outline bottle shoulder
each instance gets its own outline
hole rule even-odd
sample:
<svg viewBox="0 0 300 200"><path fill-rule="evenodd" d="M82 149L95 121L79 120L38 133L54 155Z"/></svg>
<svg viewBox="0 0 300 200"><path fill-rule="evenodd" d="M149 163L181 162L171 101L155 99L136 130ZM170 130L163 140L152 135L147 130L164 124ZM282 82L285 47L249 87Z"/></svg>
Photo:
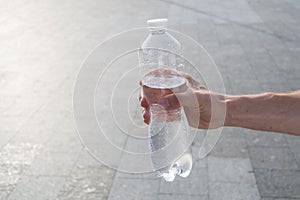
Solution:
<svg viewBox="0 0 300 200"><path fill-rule="evenodd" d="M149 34L141 46L141 48L155 48L164 49L172 51L179 52L181 48L181 46L180 42L167 32L163 33L165 34Z"/></svg>

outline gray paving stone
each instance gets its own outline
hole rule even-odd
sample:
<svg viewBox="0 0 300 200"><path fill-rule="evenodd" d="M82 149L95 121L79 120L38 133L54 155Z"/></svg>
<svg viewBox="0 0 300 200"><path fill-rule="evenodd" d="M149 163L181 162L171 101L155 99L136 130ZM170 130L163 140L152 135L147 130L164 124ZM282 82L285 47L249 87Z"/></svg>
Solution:
<svg viewBox="0 0 300 200"><path fill-rule="evenodd" d="M28 165L12 164L1 164L0 167L0 199L7 199L7 198L12 192L16 186L22 176L28 167Z"/></svg>
<svg viewBox="0 0 300 200"><path fill-rule="evenodd" d="M288 198L300 198L300 175L299 170L289 170L267 169L255 169L255 174L258 186L259 191L262 197L274 197L281 198L279 197Z"/></svg>
<svg viewBox="0 0 300 200"><path fill-rule="evenodd" d="M265 198L260 199L262 200L299 200L299 198L278 198L265 197Z"/></svg>
<svg viewBox="0 0 300 200"><path fill-rule="evenodd" d="M295 159L289 148L285 148L268 147L270 148L262 147L250 147L249 150L253 167L254 168L276 169L299 169L299 168Z"/></svg>
<svg viewBox="0 0 300 200"><path fill-rule="evenodd" d="M83 147L77 134L74 130L73 132L58 132L54 133L48 141L45 147L45 150L51 152L68 152L72 153L77 152L81 152L83 148Z"/></svg>
<svg viewBox="0 0 300 200"><path fill-rule="evenodd" d="M11 142L13 143L9 143L3 147L0 152L0 163L3 164L10 164L14 165L15 164L26 165L30 165L38 154L39 154L43 146L39 145L30 143L21 143L15 142L17 143Z"/></svg>
<svg viewBox="0 0 300 200"><path fill-rule="evenodd" d="M267 50L263 48L258 48L260 49L256 49L246 50L246 58L250 64L253 69L255 69L254 74L256 74L256 76L262 75L266 75L264 76L275 74L273 75L280 73L276 70L276 64L272 58L269 54Z"/></svg>
<svg viewBox="0 0 300 200"><path fill-rule="evenodd" d="M13 105L12 105L4 110L3 109L2 115L5 116L16 116L29 117L39 109L43 104L45 102L50 98L39 95L41 94L36 95L28 94L23 94L22 96L18 96L16 95L14 99L11 99L11 102L13 102ZM11 97L11 95L8 95L8 97Z"/></svg>
<svg viewBox="0 0 300 200"><path fill-rule="evenodd" d="M228 54L226 55L222 55L224 61L221 63L219 63L220 69L222 73L222 75L227 76L231 78L236 77L238 77L238 75L243 76L241 72L239 71L243 69L247 71L248 69L243 66L247 66L249 64L246 57L244 53L235 53L238 51L243 51L242 49L238 49L238 47L235 51L231 51L229 50L233 47L229 46L222 48L224 49L223 52L230 51L226 53ZM243 80L245 79L240 79Z"/></svg>
<svg viewBox="0 0 300 200"><path fill-rule="evenodd" d="M28 117L18 116L0 116L0 120L1 124L4 124L0 127L0 131L12 132L16 132L19 131L23 124L27 121Z"/></svg>
<svg viewBox="0 0 300 200"><path fill-rule="evenodd" d="M225 136L227 135L223 133L218 141L218 142L210 154L211 156L220 157L230 157L247 158L248 156L248 152L246 143L244 138L232 137Z"/></svg>
<svg viewBox="0 0 300 200"><path fill-rule="evenodd" d="M18 183L18 182L20 178L24 173L29 166L28 165L14 164L1 164L0 167L0 178L1 176L0 185L3 186L12 186Z"/></svg>
<svg viewBox="0 0 300 200"><path fill-rule="evenodd" d="M253 170L251 164L250 159L246 158L231 158L215 157L209 156L208 159L208 169L209 181L212 182L226 182L246 184L255 184L255 178L253 172Z"/></svg>
<svg viewBox="0 0 300 200"><path fill-rule="evenodd" d="M223 127L222 133L221 137L223 137L227 139L236 138L242 140L246 139L245 138L245 134L244 133L245 129L237 127Z"/></svg>
<svg viewBox="0 0 300 200"><path fill-rule="evenodd" d="M207 200L209 199L208 196L204 195L199 196L187 195L165 194L159 194L158 196L158 200Z"/></svg>
<svg viewBox="0 0 300 200"><path fill-rule="evenodd" d="M7 131L1 131L0 134L1 139L0 144L0 148L1 148L7 144L9 140L13 138L13 137L16 133L15 132Z"/></svg>
<svg viewBox="0 0 300 200"><path fill-rule="evenodd" d="M213 200L217 200L221 199L226 200L238 199L243 200L259 200L260 198L259 192L257 188L256 184L239 183L221 182L212 182L209 187L210 189L210 199Z"/></svg>
<svg viewBox="0 0 300 200"><path fill-rule="evenodd" d="M197 168L207 168L207 157L202 158L202 157L199 158L200 149L198 147L194 147L193 145L192 149L193 163L194 166L192 167L195 167L195 164Z"/></svg>
<svg viewBox="0 0 300 200"><path fill-rule="evenodd" d="M10 143L1 148L0 157L0 199L6 199L12 192L16 186L20 179L24 174L40 151L40 146L38 145L26 143L19 143L10 144Z"/></svg>
<svg viewBox="0 0 300 200"><path fill-rule="evenodd" d="M13 188L12 189L8 188L10 189L6 188L1 188L0 191L0 199L2 200L6 200L11 192L12 192Z"/></svg>
<svg viewBox="0 0 300 200"><path fill-rule="evenodd" d="M138 179L159 179L156 174L155 172L149 173L129 173L118 171L116 174L116 178L123 178Z"/></svg>
<svg viewBox="0 0 300 200"><path fill-rule="evenodd" d="M121 178L117 178L113 180L115 181L114 182L108 199L112 200L115 199L146 199L144 200L153 199L157 199L157 195L159 184L159 180L157 179L133 179Z"/></svg>
<svg viewBox="0 0 300 200"><path fill-rule="evenodd" d="M208 193L208 179L207 168L198 167L196 163L193 167L193 169L191 173L187 178L177 177L175 179L172 183L167 182L162 179L160 181L159 193L164 194L178 194L199 195L207 195Z"/></svg>
<svg viewBox="0 0 300 200"><path fill-rule="evenodd" d="M42 177L30 176L24 176L19 183L12 194L9 196L8 200L39 200L54 199L58 193L64 182L65 177L46 177L40 176Z"/></svg>
<svg viewBox="0 0 300 200"><path fill-rule="evenodd" d="M288 92L292 90L293 89L289 89L292 87L290 87L288 82L287 81L285 82L280 82L282 83L279 82L275 84L273 83L262 83L261 86L263 90L263 91L270 92ZM294 90L296 90L295 88Z"/></svg>
<svg viewBox="0 0 300 200"><path fill-rule="evenodd" d="M98 167L96 166L104 165L98 161L91 156L86 150L83 150L79 155L77 160L76 162L76 166L81 167L86 167L93 166Z"/></svg>
<svg viewBox="0 0 300 200"><path fill-rule="evenodd" d="M104 166L99 165L97 166L77 166L72 172L70 177L66 179L65 183L57 197L57 199L61 200L65 200L98 199L107 199L110 190L112 185L113 179L115 173L114 170L108 168Z"/></svg>
<svg viewBox="0 0 300 200"><path fill-rule="evenodd" d="M18 132L13 139L14 141L18 142L39 144L42 145L55 133L55 128L54 130L55 125L59 122L60 119L59 114L47 113L38 113L30 118L26 123Z"/></svg>
<svg viewBox="0 0 300 200"><path fill-rule="evenodd" d="M286 136L278 133L266 132L250 130L244 130L246 141L248 146L255 146L274 147L285 147L287 146L287 142L285 137Z"/></svg>
<svg viewBox="0 0 300 200"><path fill-rule="evenodd" d="M37 144L44 146L47 141L48 141L52 134L54 134L54 129L48 127L44 127L35 125L29 125L25 127L22 127L18 133L13 137L13 141L16 142L30 143Z"/></svg>
<svg viewBox="0 0 300 200"><path fill-rule="evenodd" d="M38 176L40 175L53 176L65 176L69 175L72 169L73 168L78 157L78 153L72 153L52 152L44 152L38 156L32 164L30 168L25 174Z"/></svg>
<svg viewBox="0 0 300 200"><path fill-rule="evenodd" d="M300 139L298 136L287 136L286 139L287 137L288 145L290 150L293 154L295 158L298 163L298 166L300 166Z"/></svg>
<svg viewBox="0 0 300 200"><path fill-rule="evenodd" d="M216 25L216 30L218 35L219 41L221 45L233 45L238 43L238 39L237 41L236 36L231 24L220 24Z"/></svg>
<svg viewBox="0 0 300 200"><path fill-rule="evenodd" d="M18 97L18 95L0 95L1 98L0 103L1 103L0 110L1 112L5 112L15 105L16 100Z"/></svg>
<svg viewBox="0 0 300 200"><path fill-rule="evenodd" d="M210 43L217 41L217 33L214 25L211 20L209 20L197 19L199 20L198 25L198 36L194 38L198 40L202 45L206 46L205 44L212 42ZM206 24L206 29L200 28L204 25L202 24Z"/></svg>

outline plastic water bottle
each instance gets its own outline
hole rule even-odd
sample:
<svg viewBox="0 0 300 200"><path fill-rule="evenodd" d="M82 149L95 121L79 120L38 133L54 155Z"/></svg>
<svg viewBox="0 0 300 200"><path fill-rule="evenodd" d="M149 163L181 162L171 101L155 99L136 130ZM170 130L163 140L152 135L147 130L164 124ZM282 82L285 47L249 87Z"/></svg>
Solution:
<svg viewBox="0 0 300 200"><path fill-rule="evenodd" d="M176 39L167 32L167 19L156 19L147 21L150 33L142 45L139 52L139 61L142 71L143 76L142 78L143 92L150 106L150 111L151 117L148 131L149 135L149 144L151 152L151 156L153 169L157 172L158 176L162 177L167 181L173 181L177 174L185 178L190 174L192 167L191 138L189 134L189 126L183 108L179 106L171 110L165 110L159 103L163 96L176 92L182 92L187 88L186 83L186 79L178 72L178 68L182 69L182 65L177 62L176 55L180 54L181 45Z"/></svg>

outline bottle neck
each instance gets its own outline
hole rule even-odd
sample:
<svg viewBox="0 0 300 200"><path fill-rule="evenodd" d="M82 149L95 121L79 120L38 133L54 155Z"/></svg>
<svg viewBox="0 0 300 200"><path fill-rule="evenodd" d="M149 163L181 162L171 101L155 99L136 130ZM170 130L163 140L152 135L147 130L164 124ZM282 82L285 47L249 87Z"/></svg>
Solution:
<svg viewBox="0 0 300 200"><path fill-rule="evenodd" d="M158 27L152 27L150 28L149 29L149 30L152 35L156 35L163 34L168 30L166 28Z"/></svg>

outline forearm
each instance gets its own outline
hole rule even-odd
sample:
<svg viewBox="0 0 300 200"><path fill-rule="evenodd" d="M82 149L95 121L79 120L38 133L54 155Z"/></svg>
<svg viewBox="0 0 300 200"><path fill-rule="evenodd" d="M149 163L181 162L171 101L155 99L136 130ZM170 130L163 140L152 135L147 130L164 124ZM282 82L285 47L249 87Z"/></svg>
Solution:
<svg viewBox="0 0 300 200"><path fill-rule="evenodd" d="M251 129L268 131L285 133L297 135L300 135L300 91L296 92L290 93L268 93L252 95L228 96L226 100L227 110L225 126L231 126L247 128Z"/></svg>

